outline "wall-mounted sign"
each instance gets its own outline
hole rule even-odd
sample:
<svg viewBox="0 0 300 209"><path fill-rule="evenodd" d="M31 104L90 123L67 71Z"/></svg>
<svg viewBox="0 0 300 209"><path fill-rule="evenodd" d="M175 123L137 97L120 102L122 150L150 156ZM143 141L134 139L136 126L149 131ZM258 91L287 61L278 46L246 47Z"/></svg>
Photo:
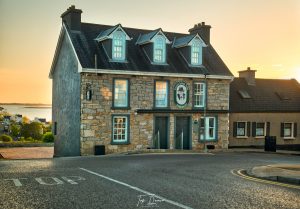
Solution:
<svg viewBox="0 0 300 209"><path fill-rule="evenodd" d="M175 82L174 91L174 101L178 107L184 107L188 104L189 100L189 88L187 84L183 81L181 81L176 83Z"/></svg>

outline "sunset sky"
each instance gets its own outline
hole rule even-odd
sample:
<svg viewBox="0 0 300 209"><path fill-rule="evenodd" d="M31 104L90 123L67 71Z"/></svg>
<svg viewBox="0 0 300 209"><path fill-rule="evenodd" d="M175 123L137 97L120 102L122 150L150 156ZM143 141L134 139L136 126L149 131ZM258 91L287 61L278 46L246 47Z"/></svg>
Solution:
<svg viewBox="0 0 300 209"><path fill-rule="evenodd" d="M184 0L153 0L149 1L137 0L117 0L111 1L101 0L0 0L0 102L51 103L51 81L48 76L61 26L61 20L60 15L72 4L83 11L82 16L82 22L116 25L120 23L125 27L132 27L148 29L156 29L160 27L165 31L188 33L188 29L196 23L203 22L212 26L211 33L211 43L234 75L238 76L237 71L243 70L250 66L254 69L258 70L256 76L262 78L277 78L286 79L295 78L300 82L300 0Z"/></svg>

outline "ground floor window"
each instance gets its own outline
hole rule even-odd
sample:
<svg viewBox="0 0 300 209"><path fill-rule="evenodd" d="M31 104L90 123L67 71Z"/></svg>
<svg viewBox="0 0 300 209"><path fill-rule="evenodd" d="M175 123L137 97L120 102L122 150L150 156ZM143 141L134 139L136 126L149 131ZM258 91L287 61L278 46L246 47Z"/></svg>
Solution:
<svg viewBox="0 0 300 209"><path fill-rule="evenodd" d="M257 122L259 123L256 123L256 130L255 128L256 135L257 137L261 137L265 136L265 129L266 131L265 127L265 123L261 122Z"/></svg>
<svg viewBox="0 0 300 209"><path fill-rule="evenodd" d="M213 140L217 140L217 118L215 117L202 117L200 123L200 140L208 140L206 141Z"/></svg>
<svg viewBox="0 0 300 209"><path fill-rule="evenodd" d="M129 141L129 116L113 116L112 121L113 130L112 137L112 143L128 143Z"/></svg>
<svg viewBox="0 0 300 209"><path fill-rule="evenodd" d="M245 137L246 135L246 129L247 123L245 122L237 122L237 131L236 135L239 137Z"/></svg>
<svg viewBox="0 0 300 209"><path fill-rule="evenodd" d="M296 137L297 133L297 123L289 122L284 122L286 123L281 123L281 136L285 138L292 138Z"/></svg>

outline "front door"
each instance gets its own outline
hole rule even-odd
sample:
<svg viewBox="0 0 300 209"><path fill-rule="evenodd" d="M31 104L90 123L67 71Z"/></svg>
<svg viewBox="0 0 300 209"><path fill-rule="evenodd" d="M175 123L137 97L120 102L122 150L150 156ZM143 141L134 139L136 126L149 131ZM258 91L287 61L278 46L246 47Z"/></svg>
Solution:
<svg viewBox="0 0 300 209"><path fill-rule="evenodd" d="M159 117L155 117L155 130L153 142L154 148L159 149L168 149L168 117L162 116L157 116Z"/></svg>
<svg viewBox="0 0 300 209"><path fill-rule="evenodd" d="M190 143L190 117L189 117L183 116L185 117L176 117L176 123L175 148L178 149L189 149L191 148Z"/></svg>

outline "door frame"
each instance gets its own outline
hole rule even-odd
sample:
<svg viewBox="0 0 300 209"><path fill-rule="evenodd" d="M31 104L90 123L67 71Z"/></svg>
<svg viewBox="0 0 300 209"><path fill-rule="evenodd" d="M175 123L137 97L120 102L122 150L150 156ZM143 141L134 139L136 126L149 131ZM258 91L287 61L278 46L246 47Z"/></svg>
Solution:
<svg viewBox="0 0 300 209"><path fill-rule="evenodd" d="M167 119L167 128L166 126L167 130L167 149L170 149L170 139L169 141L170 135L170 115L168 114L154 114L153 117L153 128L152 141L155 135L155 127L156 123L155 122L157 117L166 117Z"/></svg>
<svg viewBox="0 0 300 209"><path fill-rule="evenodd" d="M184 117L188 117L189 119L189 133L190 131L189 138L189 150L192 150L192 133L193 135L192 128L192 115L176 115L178 114L174 115L174 149L176 149L176 145L175 147L176 141L176 133L177 123L176 125L177 118Z"/></svg>

